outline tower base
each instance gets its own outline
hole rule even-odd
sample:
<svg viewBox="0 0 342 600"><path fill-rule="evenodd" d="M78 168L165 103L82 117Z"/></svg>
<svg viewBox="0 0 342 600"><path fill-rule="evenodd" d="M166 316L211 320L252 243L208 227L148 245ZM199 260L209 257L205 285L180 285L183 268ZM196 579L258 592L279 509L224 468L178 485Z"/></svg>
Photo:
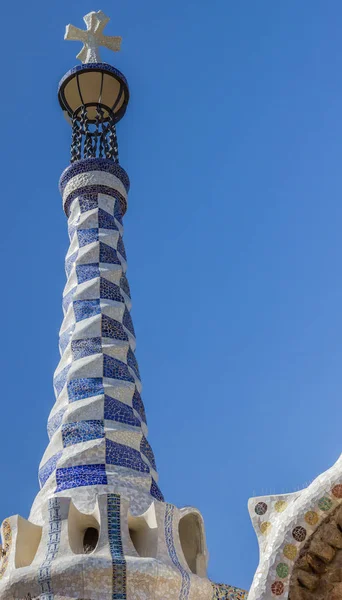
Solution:
<svg viewBox="0 0 342 600"><path fill-rule="evenodd" d="M212 583L206 576L207 553L205 543L202 517L196 509L189 507L179 510L174 505L154 501L143 515L131 515L129 502L117 494L105 494L98 497L97 503L92 514L84 514L77 510L69 497L52 497L43 507L43 526L36 525L17 516L5 520L2 526L3 556L0 566L0 600L70 600L177 600L245 599L246 595L242 590Z"/></svg>

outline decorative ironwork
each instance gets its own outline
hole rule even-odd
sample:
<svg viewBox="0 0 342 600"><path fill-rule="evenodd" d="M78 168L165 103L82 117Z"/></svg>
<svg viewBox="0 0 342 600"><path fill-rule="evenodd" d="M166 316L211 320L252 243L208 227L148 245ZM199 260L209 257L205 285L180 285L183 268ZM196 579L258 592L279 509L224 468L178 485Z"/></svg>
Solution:
<svg viewBox="0 0 342 600"><path fill-rule="evenodd" d="M97 157L110 159L117 163L119 162L118 153L118 146L114 112L108 107L101 104L88 103L81 106L75 111L72 117L71 163L84 158ZM91 112L92 118L88 117Z"/></svg>

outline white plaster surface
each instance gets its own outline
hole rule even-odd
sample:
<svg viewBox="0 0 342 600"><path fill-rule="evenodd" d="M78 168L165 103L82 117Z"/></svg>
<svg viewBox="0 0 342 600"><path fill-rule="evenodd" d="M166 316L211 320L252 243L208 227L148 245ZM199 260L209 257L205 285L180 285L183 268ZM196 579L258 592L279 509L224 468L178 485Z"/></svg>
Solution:
<svg viewBox="0 0 342 600"><path fill-rule="evenodd" d="M248 596L248 600L270 600L275 597L282 599L287 598L290 580L295 560L306 541L333 509L342 502L342 494L340 488L335 487L342 484L342 455L333 466L315 479L310 486L303 490L290 495L254 498L249 501L249 508L253 523L256 528L260 547L260 561ZM260 502L271 505L271 514L266 514L260 519L255 517L254 507ZM277 573L277 567L278 563L285 563L289 568L288 577L280 579ZM302 527L306 533L305 539L299 541L294 538L293 532L296 527ZM272 591L272 585L277 581L282 583L284 588L283 593L276 596ZM278 500L287 502L286 509L278 513L272 509ZM263 522L270 523L265 540L259 529ZM316 514L318 518L313 526L308 518L308 512ZM290 554L293 553L293 558L289 558Z"/></svg>
<svg viewBox="0 0 342 600"><path fill-rule="evenodd" d="M93 11L84 16L84 21L88 29L82 30L70 24L66 27L65 40L77 41L81 41L83 45L82 49L76 57L84 63L97 63L102 61L99 53L99 46L103 46L111 50L116 52L120 50L122 38L117 36L107 36L103 34L104 28L110 19L101 11L94 12Z"/></svg>

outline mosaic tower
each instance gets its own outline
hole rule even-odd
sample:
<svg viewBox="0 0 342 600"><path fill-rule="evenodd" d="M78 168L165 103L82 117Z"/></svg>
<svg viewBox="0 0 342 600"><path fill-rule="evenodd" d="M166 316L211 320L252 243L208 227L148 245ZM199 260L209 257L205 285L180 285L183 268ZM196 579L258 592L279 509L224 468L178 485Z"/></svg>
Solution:
<svg viewBox="0 0 342 600"><path fill-rule="evenodd" d="M115 68L100 61L99 45L118 52L122 39L104 35L103 30L109 19L101 11L84 16L87 29L81 30L68 25L65 39L83 41L83 47L78 57L83 63L71 69L62 79L58 92L59 102L72 127L71 163L61 176L60 186L68 227L70 243L65 262L67 279L63 296L64 317L60 332L60 361L54 376L55 402L48 421L49 442L39 468L40 490L32 506L29 521L17 516L7 518L2 525L2 546L0 562L0 600L40 599L45 600L179 600L243 600L246 596L245 591L226 585L213 583L206 577L207 557L203 520L199 511L191 507L179 509L165 501L159 487L154 455L148 441L145 411L141 396L141 381L135 353L135 335L131 315L131 296L126 274L127 263L123 237L123 218L127 208L128 176L119 163L116 124L124 115L130 98L126 78Z"/></svg>

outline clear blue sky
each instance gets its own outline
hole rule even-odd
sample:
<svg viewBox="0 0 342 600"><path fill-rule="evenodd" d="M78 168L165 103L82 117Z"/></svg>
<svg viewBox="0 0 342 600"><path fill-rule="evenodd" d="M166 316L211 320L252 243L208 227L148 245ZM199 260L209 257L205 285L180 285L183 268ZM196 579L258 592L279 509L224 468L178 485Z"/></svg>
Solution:
<svg viewBox="0 0 342 600"><path fill-rule="evenodd" d="M341 225L342 211L342 3L338 0L239 1L227 0L129 0L116 2L21 0L2 6L1 125L2 194L1 271L1 370L2 374L0 519L16 513L27 516L37 489L37 467L47 442L46 420L53 403L52 375L58 360L57 336L62 317L61 296L65 279L63 261L67 246L66 222L56 184L69 159L70 130L57 104L56 89L59 78L75 63L80 44L63 41L65 23L83 26L82 15L100 8L112 17L107 33L123 35L122 53L102 56L124 72L131 87L131 104L118 128L121 162L132 178L125 237L138 348L150 434L160 473L160 484L167 500L180 506L194 504L204 513L210 558L209 575L215 580L248 588L258 561L257 545L246 507L249 496L296 490L334 463L341 451L342 325Z"/></svg>

